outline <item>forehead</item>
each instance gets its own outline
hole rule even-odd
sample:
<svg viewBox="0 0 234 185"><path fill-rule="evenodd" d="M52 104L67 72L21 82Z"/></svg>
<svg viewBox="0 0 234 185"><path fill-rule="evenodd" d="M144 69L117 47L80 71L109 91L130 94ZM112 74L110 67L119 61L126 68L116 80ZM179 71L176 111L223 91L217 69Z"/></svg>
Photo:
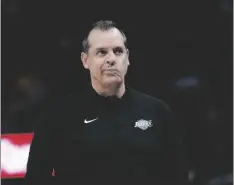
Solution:
<svg viewBox="0 0 234 185"><path fill-rule="evenodd" d="M119 30L115 28L112 28L108 30L103 30L95 29L90 32L88 39L90 45L90 49L102 48L106 48L119 47L124 47L124 39L122 35Z"/></svg>

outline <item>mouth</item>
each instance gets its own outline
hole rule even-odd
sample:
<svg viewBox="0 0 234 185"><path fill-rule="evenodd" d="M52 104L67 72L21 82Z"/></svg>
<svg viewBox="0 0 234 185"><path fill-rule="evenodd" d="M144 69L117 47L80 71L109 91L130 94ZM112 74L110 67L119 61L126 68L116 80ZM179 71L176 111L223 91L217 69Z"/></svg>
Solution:
<svg viewBox="0 0 234 185"><path fill-rule="evenodd" d="M118 70L114 69L106 69L102 71L104 75L111 76L119 76L119 74Z"/></svg>
<svg viewBox="0 0 234 185"><path fill-rule="evenodd" d="M116 73L119 72L115 69L104 69L103 72L112 73Z"/></svg>

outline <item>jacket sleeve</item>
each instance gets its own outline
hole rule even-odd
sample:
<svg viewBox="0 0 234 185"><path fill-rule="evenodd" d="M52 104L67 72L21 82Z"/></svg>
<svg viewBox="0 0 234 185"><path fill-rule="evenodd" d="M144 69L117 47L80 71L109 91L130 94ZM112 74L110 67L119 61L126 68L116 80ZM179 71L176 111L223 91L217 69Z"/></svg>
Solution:
<svg viewBox="0 0 234 185"><path fill-rule="evenodd" d="M30 147L29 155L27 165L27 171L25 177L26 184L51 184L52 182L53 161L53 157L55 149L55 144L54 140L55 140L52 128L51 127L51 122L54 120L49 118L53 115L48 115L50 116L44 116L44 119L40 119L37 124L36 128L34 132L34 136Z"/></svg>
<svg viewBox="0 0 234 185"><path fill-rule="evenodd" d="M161 180L163 185L172 185L170 184L187 185L188 183L188 174L187 161L180 131L176 122L175 116L174 115L168 105L163 102L161 102L160 114L161 114L163 122L162 123L162 147L160 165L161 167Z"/></svg>

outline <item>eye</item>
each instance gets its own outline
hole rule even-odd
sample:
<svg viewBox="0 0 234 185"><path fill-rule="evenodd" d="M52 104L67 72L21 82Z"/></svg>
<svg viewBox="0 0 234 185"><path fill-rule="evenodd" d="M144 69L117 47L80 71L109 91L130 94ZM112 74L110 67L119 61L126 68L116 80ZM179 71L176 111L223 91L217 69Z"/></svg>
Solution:
<svg viewBox="0 0 234 185"><path fill-rule="evenodd" d="M123 49L118 47L119 48L115 48L114 51L115 54L119 55L123 53Z"/></svg>
<svg viewBox="0 0 234 185"><path fill-rule="evenodd" d="M107 52L104 50L99 50L97 53L97 55L105 55Z"/></svg>

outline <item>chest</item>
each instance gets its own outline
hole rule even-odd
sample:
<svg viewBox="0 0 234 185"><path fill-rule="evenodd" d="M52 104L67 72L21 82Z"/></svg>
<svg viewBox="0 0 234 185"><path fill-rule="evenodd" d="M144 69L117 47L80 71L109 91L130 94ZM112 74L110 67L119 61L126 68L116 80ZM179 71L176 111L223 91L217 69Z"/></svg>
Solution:
<svg viewBox="0 0 234 185"><path fill-rule="evenodd" d="M64 125L60 139L61 143L61 150L59 153L57 165L57 171L62 171L74 168L76 172L80 170L80 173L89 172L90 175L92 169L95 174L101 169L107 173L115 174L115 171L119 169L123 170L126 169L126 175L130 171L134 172L137 169L145 169L146 167L150 169L153 164L152 162L158 159L161 143L161 126L162 122L159 117L159 116L149 109L147 110L142 108L137 110L133 109L121 109L118 111L106 111L98 114L83 113L78 115L74 113L71 113L62 119ZM97 165L99 168L96 170Z"/></svg>
<svg viewBox="0 0 234 185"><path fill-rule="evenodd" d="M119 150L130 150L128 151L134 150L145 151L156 150L160 145L160 138L162 121L160 120L159 116L149 109L145 111L143 108L138 110L134 109L119 109L118 111L114 110L99 111L98 114L92 113L83 113L78 116L76 114L72 114L66 118L68 128L66 128L65 136L66 143L72 144L72 149L76 148L82 151L93 152L93 153L114 150L112 151Z"/></svg>

